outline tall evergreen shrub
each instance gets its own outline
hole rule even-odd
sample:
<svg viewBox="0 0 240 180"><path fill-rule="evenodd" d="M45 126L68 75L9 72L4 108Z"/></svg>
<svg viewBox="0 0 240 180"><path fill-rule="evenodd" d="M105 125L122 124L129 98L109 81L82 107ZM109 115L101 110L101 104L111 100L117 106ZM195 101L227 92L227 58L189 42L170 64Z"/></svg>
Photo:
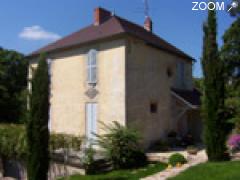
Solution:
<svg viewBox="0 0 240 180"><path fill-rule="evenodd" d="M30 101L29 118L27 124L27 131L28 153L27 164L28 180L47 180L47 176L49 164L49 151L48 147L49 139L48 123L49 109L49 82L48 65L46 60L44 56L41 56L39 60L38 66L34 73L32 81L32 88L30 94Z"/></svg>

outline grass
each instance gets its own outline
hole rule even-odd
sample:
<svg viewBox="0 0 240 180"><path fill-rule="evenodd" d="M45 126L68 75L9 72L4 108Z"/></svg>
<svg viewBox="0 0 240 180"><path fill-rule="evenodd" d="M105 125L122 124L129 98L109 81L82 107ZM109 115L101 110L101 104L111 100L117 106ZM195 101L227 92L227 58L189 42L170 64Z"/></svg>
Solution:
<svg viewBox="0 0 240 180"><path fill-rule="evenodd" d="M179 175L173 178L169 179L170 180L236 180L240 179L240 162L238 161L235 162L231 162L213 163L206 163L195 166L190 168Z"/></svg>
<svg viewBox="0 0 240 180"><path fill-rule="evenodd" d="M158 164L150 164L147 166L143 168L131 170L116 170L105 174L93 175L85 175L87 176L77 175L72 176L69 178L68 176L68 180L138 180L141 178L146 177L153 174L157 173L160 171L164 170L166 167L166 165L161 163L156 163ZM59 180L64 180L64 178L63 178Z"/></svg>

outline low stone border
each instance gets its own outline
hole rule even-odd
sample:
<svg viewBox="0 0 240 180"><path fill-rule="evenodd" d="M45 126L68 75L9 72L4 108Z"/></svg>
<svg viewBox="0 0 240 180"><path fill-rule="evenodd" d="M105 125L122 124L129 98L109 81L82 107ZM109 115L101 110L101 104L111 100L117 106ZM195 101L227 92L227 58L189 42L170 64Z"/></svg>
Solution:
<svg viewBox="0 0 240 180"><path fill-rule="evenodd" d="M203 151L199 151L197 155L188 155L187 153L183 152L180 153L182 154L187 158L188 162L189 163L182 165L184 166L179 167L175 167L173 168L167 169L156 174L148 177L146 178L141 179L144 180L165 180L171 177L173 177L184 171L190 167L194 166L198 164L203 163L207 161L207 156L205 150L201 150ZM167 153L167 157L166 155L164 159L166 163L166 159L172 154L176 152L174 152ZM158 156L161 157L165 153L161 153L161 156ZM153 153L152 156L153 158Z"/></svg>

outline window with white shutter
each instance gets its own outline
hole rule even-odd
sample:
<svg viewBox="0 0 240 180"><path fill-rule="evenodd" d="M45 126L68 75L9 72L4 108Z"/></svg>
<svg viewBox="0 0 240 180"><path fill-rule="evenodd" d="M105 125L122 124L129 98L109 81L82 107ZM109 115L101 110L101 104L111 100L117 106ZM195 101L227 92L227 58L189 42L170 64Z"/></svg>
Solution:
<svg viewBox="0 0 240 180"><path fill-rule="evenodd" d="M90 50L88 54L87 65L87 81L89 84L93 84L97 83L97 51L92 49L93 50Z"/></svg>

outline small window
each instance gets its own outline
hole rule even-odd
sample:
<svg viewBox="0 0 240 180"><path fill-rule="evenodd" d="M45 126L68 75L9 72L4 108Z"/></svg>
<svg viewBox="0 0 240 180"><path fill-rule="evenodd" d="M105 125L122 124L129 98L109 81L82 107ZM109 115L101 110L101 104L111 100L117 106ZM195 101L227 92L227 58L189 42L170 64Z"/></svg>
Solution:
<svg viewBox="0 0 240 180"><path fill-rule="evenodd" d="M95 84L97 81L97 51L95 50L90 50L88 54L87 65L87 82L90 84Z"/></svg>
<svg viewBox="0 0 240 180"><path fill-rule="evenodd" d="M157 103L150 103L150 112L153 113L157 113L158 107Z"/></svg>

